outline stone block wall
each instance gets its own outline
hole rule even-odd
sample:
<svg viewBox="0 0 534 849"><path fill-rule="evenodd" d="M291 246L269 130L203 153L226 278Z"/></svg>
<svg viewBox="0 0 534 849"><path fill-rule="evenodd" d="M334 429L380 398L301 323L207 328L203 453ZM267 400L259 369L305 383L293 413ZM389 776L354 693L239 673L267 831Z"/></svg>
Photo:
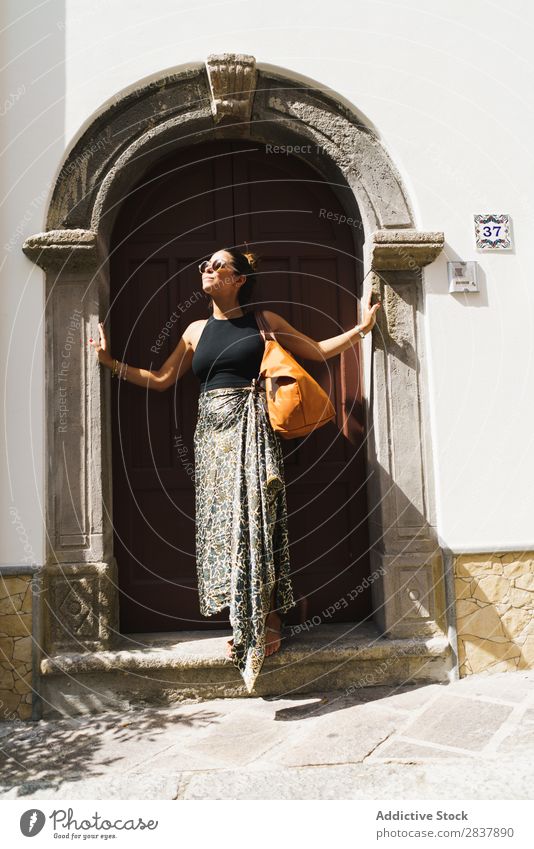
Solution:
<svg viewBox="0 0 534 849"><path fill-rule="evenodd" d="M32 601L32 575L10 576L0 574L0 722L19 719L26 720L31 719L32 711Z"/></svg>
<svg viewBox="0 0 534 849"><path fill-rule="evenodd" d="M456 558L454 566L454 578L460 678L475 673L534 668L534 551L517 553L461 555Z"/></svg>

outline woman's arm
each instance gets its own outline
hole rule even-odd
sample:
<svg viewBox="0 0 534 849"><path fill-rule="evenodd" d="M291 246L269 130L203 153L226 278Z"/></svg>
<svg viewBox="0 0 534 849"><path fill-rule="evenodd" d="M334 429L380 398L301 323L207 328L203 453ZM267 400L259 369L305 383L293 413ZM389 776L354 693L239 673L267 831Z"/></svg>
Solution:
<svg viewBox="0 0 534 849"><path fill-rule="evenodd" d="M380 306L380 301L371 306L372 291L370 290L366 305L364 306L362 323L339 335L321 341L317 341L295 329L281 316L273 311L264 310L265 316L273 330L276 331L276 336L281 345L297 356L316 361L323 361L339 354L351 347L355 341L361 341L360 330L366 333L370 331L374 325L376 320L375 314Z"/></svg>
<svg viewBox="0 0 534 849"><path fill-rule="evenodd" d="M169 388L190 368L194 351L191 342L190 325L189 325L172 353L158 370L152 370L136 367L130 364L125 370L126 363L119 362L116 375L124 374L126 381L148 389L162 392ZM103 324L99 323L100 342L96 342L91 339L90 341L96 352L100 363L111 370L114 360L109 351L109 342Z"/></svg>
<svg viewBox="0 0 534 849"><path fill-rule="evenodd" d="M163 392L172 386L190 369L194 352L192 345L191 326L204 323L202 319L200 322L194 322L188 326L174 350L156 373L157 377L157 382L155 387L158 391Z"/></svg>

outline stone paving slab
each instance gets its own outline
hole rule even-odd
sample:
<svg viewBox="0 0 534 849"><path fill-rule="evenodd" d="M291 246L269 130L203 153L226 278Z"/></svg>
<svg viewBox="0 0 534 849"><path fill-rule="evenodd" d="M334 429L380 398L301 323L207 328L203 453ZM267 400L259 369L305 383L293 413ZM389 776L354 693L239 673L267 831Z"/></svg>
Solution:
<svg viewBox="0 0 534 849"><path fill-rule="evenodd" d="M478 696L508 703L518 703L524 700L532 691L534 680L534 673L530 670L524 673L510 674L483 673L476 675L471 675L455 683L455 691L467 696Z"/></svg>
<svg viewBox="0 0 534 849"><path fill-rule="evenodd" d="M504 738L499 744L497 748L497 753L509 753L527 751L531 752L534 759L534 727L532 725L522 728L516 728L514 732Z"/></svg>
<svg viewBox="0 0 534 849"><path fill-rule="evenodd" d="M12 788L0 786L0 798L5 799L110 799L227 800L280 799L284 800L331 799L532 799L533 768L531 759L513 759L474 763L466 770L464 760L452 759L444 763L367 764L291 768L284 770L215 770L164 775L149 772L138 776L117 775L63 782L55 787L41 782L31 782Z"/></svg>
<svg viewBox="0 0 534 849"><path fill-rule="evenodd" d="M324 798L532 798L534 788L534 671L500 673L443 684L366 688L351 692L316 693L280 698L219 699L145 710L0 725L0 798L70 799L95 798L185 799Z"/></svg>
<svg viewBox="0 0 534 849"><path fill-rule="evenodd" d="M177 797L186 800L214 799L282 799L286 800L329 799L343 800L356 799L532 799L534 770L531 761L512 759L506 762L472 764L467 771L464 760L452 760L444 763L418 764L366 764L296 768L284 771L256 771L245 774L235 771L193 774Z"/></svg>
<svg viewBox="0 0 534 849"><path fill-rule="evenodd" d="M439 748L435 746L421 744L412 740L406 740L401 736L397 735L395 739L389 740L374 753L377 756L373 759L388 762L395 760L414 763L446 759L450 761L453 757L466 759L471 762L470 753L460 751L453 753L450 748Z"/></svg>
<svg viewBox="0 0 534 849"><path fill-rule="evenodd" d="M183 747L174 747L166 753L163 759L160 757L149 762L152 770L157 765L169 767L174 758L174 768L185 769L183 762L184 757L191 762L202 762L202 768L223 768L247 766L262 759L267 751L288 737L287 729L280 727L270 719L240 712L232 715L231 720L220 725L213 732L199 740L191 737Z"/></svg>
<svg viewBox="0 0 534 849"><path fill-rule="evenodd" d="M154 800L174 800L186 791L188 774L170 774L146 772L141 775L126 775L116 774L108 776L86 778L79 776L77 780L68 780L55 784L50 781L28 781L22 786L11 788L0 788L1 799L41 799L51 800L88 799L104 800L108 799L127 800L133 799Z"/></svg>
<svg viewBox="0 0 534 849"><path fill-rule="evenodd" d="M458 697L452 694L443 694L424 710L412 723L408 724L403 733L407 736L426 742L466 749L478 750L482 749L510 715L513 708L505 705Z"/></svg>
<svg viewBox="0 0 534 849"><path fill-rule="evenodd" d="M373 714L368 709L365 713L362 705L356 705L318 717L307 723L300 722L292 723L291 735L285 739L285 744L272 749L266 756L265 760L284 766L291 766L354 763L363 761L404 722L404 718L393 710L386 714L381 710Z"/></svg>

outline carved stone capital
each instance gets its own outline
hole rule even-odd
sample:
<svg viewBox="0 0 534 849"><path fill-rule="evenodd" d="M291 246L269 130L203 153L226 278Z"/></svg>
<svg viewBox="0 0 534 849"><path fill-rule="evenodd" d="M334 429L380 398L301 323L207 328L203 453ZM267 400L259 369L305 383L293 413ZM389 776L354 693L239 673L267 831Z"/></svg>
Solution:
<svg viewBox="0 0 534 849"><path fill-rule="evenodd" d="M256 88L257 71L255 57L248 55L227 53L218 55L212 54L206 59L206 66L210 85L211 105L215 123L219 123L223 118L228 117L234 120L246 122L250 121L253 100Z"/></svg>
<svg viewBox="0 0 534 849"><path fill-rule="evenodd" d="M389 270L395 271L406 270L415 271L433 262L443 249L445 241L443 232L423 232L413 229L391 230L378 230L371 234L369 247L371 267L374 271Z"/></svg>
<svg viewBox="0 0 534 849"><path fill-rule="evenodd" d="M97 234L91 230L81 229L68 229L66 230L51 230L28 237L21 248L26 256L46 271L55 271L68 269L70 271L95 271L99 262L98 251Z"/></svg>

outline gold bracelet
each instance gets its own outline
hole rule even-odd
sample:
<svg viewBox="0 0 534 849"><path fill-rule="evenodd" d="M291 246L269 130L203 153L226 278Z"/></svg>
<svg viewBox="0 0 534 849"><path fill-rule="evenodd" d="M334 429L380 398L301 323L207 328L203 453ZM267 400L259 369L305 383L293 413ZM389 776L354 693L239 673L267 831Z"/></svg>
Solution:
<svg viewBox="0 0 534 849"><path fill-rule="evenodd" d="M119 379L127 380L128 363L119 362L117 359L113 359L113 363L111 375L112 378L116 377Z"/></svg>

